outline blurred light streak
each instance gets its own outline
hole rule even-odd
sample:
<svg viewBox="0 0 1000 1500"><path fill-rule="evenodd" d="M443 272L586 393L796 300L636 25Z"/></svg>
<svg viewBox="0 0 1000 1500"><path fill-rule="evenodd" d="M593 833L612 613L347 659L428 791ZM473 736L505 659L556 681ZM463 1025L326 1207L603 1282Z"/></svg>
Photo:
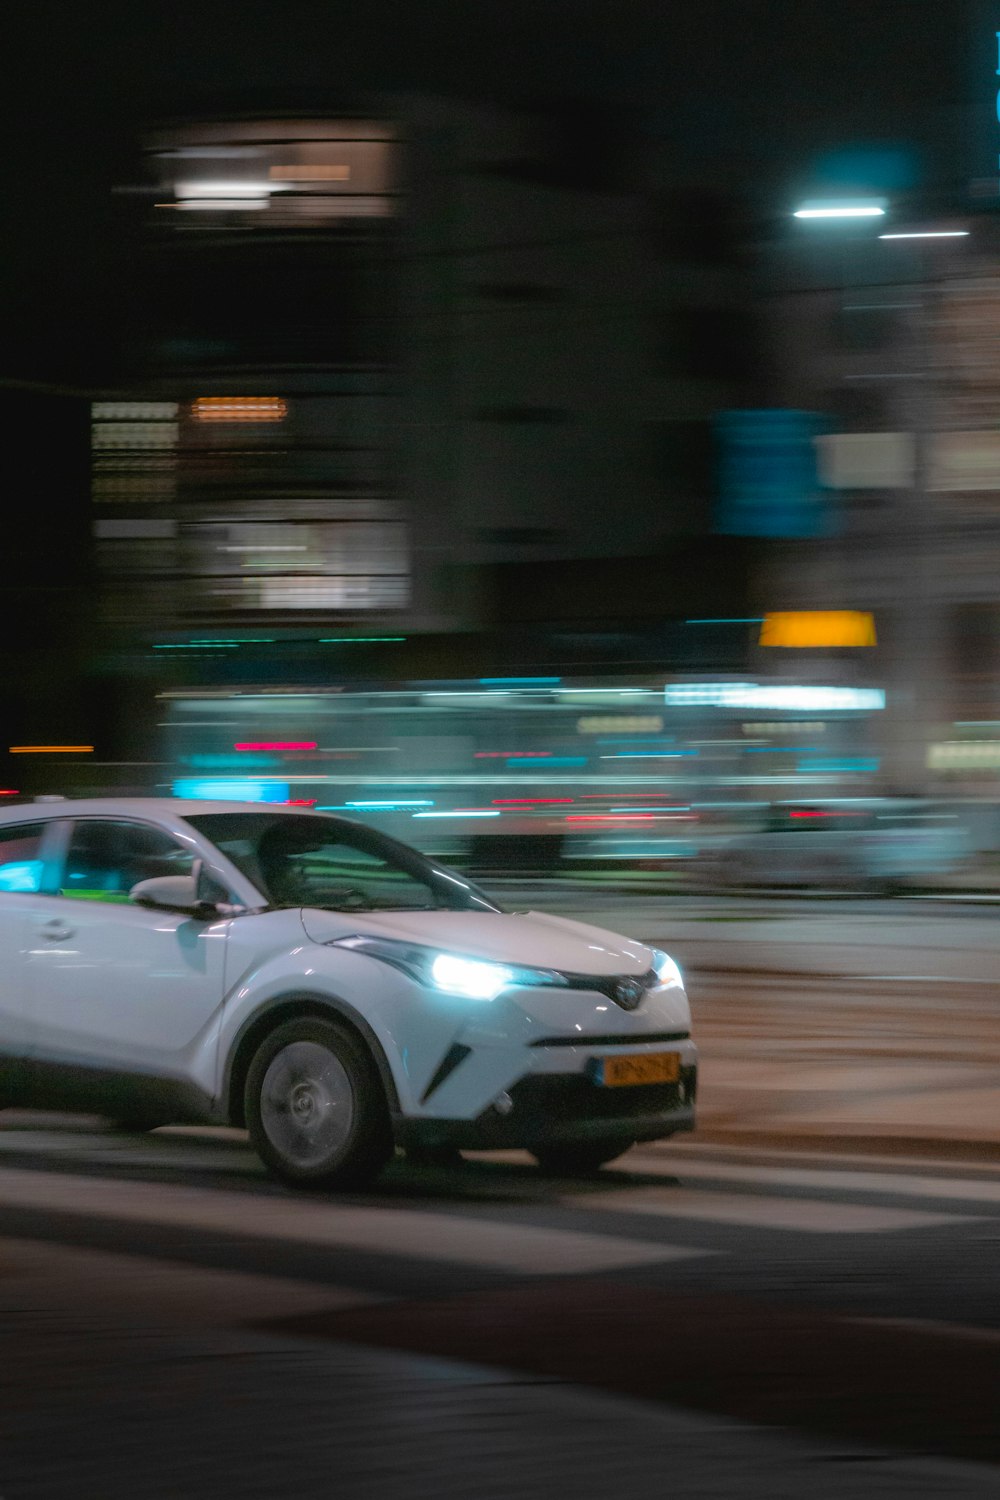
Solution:
<svg viewBox="0 0 1000 1500"><path fill-rule="evenodd" d="M615 752L608 754L603 754L598 758L602 760L631 759L668 759L698 756L699 752L695 749L684 749L686 750L627 752Z"/></svg>
<svg viewBox="0 0 1000 1500"><path fill-rule="evenodd" d="M762 647L794 649L838 648L870 648L877 644L874 617L871 612L851 610L789 611L767 613L761 627L758 644Z"/></svg>
<svg viewBox="0 0 1000 1500"><path fill-rule="evenodd" d="M408 638L404 636L381 636L379 637L351 637L329 638L318 638L318 643L324 644L384 643L393 642L405 642Z"/></svg>
<svg viewBox="0 0 1000 1500"><path fill-rule="evenodd" d="M555 685L560 683L562 679L558 677L507 677L485 678L479 679L481 685L488 686L537 685Z"/></svg>
<svg viewBox="0 0 1000 1500"><path fill-rule="evenodd" d="M19 791L15 789L0 789L0 796L16 796L20 795Z"/></svg>
<svg viewBox="0 0 1000 1500"><path fill-rule="evenodd" d="M881 201L859 201L854 203L805 205L794 211L793 216L799 219L840 219L878 217L885 216L885 208Z"/></svg>
<svg viewBox="0 0 1000 1500"><path fill-rule="evenodd" d="M286 805L296 807L304 807L315 808L317 798L310 799L290 799Z"/></svg>
<svg viewBox="0 0 1000 1500"><path fill-rule="evenodd" d="M966 237L970 234L970 230L924 230L920 231L893 232L879 234L879 240L922 239L928 239Z"/></svg>
<svg viewBox="0 0 1000 1500"><path fill-rule="evenodd" d="M572 756L552 756L550 752L544 752L546 758L546 765L559 765L566 766L587 764L587 757L583 756L576 757ZM522 760L533 758L534 752L529 752L524 755L517 753L507 759L507 765L511 767L515 766Z"/></svg>
<svg viewBox="0 0 1000 1500"><path fill-rule="evenodd" d="M482 818L500 817L500 811L484 810L457 810L455 811L425 812L413 813L413 818L465 818L469 817Z"/></svg>
<svg viewBox="0 0 1000 1500"><path fill-rule="evenodd" d="M251 181L225 180L211 181L213 180L177 184L176 190L178 198L189 199L209 197L218 198L245 198L270 194L270 186L267 182L255 183Z"/></svg>
<svg viewBox="0 0 1000 1500"><path fill-rule="evenodd" d="M433 799L399 799L391 801L380 800L350 801L345 805L348 807L362 809L384 809L420 806L431 807L435 805Z"/></svg>
<svg viewBox="0 0 1000 1500"><path fill-rule="evenodd" d="M810 760L803 762L796 768L798 772L843 772L868 773L878 771L881 759L873 757L844 756Z"/></svg>
<svg viewBox="0 0 1000 1500"><path fill-rule="evenodd" d="M173 782L173 795L180 799L287 803L289 799L289 784L262 778L208 779L192 778L181 778Z"/></svg>
<svg viewBox="0 0 1000 1500"><path fill-rule="evenodd" d="M280 182L285 181L349 181L351 174L350 164L315 163L294 165L270 165L269 170L269 179Z"/></svg>
<svg viewBox="0 0 1000 1500"><path fill-rule="evenodd" d="M569 822L593 824L616 823L624 823L631 824L639 822L649 822L658 820L654 814L645 812L633 812L628 811L619 814L613 813L601 813L565 815L564 821Z"/></svg>
<svg viewBox="0 0 1000 1500"><path fill-rule="evenodd" d="M632 734L659 733L663 727L663 719L659 716L626 716L601 715L582 717L577 722L577 731L582 734L593 733L598 734L605 730L617 729L621 731L631 731ZM603 741L609 744L613 741Z"/></svg>
<svg viewBox="0 0 1000 1500"><path fill-rule="evenodd" d="M522 759L533 758L546 758L551 757L552 751L521 751L507 752L491 751L483 752L474 752L474 758L498 758L505 759L518 758Z"/></svg>
<svg viewBox="0 0 1000 1500"><path fill-rule="evenodd" d="M219 198L196 198L170 202L158 202L154 206L158 208L181 210L223 210L227 211L258 210L266 208L269 202L269 197L246 198L223 197Z"/></svg>
<svg viewBox="0 0 1000 1500"><path fill-rule="evenodd" d="M281 742L265 741L261 742L236 742L233 748L237 751L309 751L317 749L317 742L299 742L295 741Z"/></svg>
<svg viewBox="0 0 1000 1500"><path fill-rule="evenodd" d="M14 754L69 753L93 753L94 745L61 745L39 745L9 746L9 753Z"/></svg>
<svg viewBox="0 0 1000 1500"><path fill-rule="evenodd" d="M710 617L706 618L692 618L685 621L685 625L743 624L758 624L763 623L763 617Z"/></svg>
<svg viewBox="0 0 1000 1500"><path fill-rule="evenodd" d="M656 689L640 687L618 688L584 687L561 687L556 690L559 696L595 696L600 695L633 696L648 696L655 693Z"/></svg>
<svg viewBox="0 0 1000 1500"><path fill-rule="evenodd" d="M213 769L224 770L266 769L279 766L281 761L276 757L267 755L253 756L236 756L229 754L203 753L205 754L187 754L179 757L182 764L190 766L195 769L209 770Z"/></svg>
<svg viewBox="0 0 1000 1500"><path fill-rule="evenodd" d="M830 686L788 685L777 683L722 682L667 684L664 689L665 702L678 706L710 706L744 708L767 708L785 710L836 711L882 710L885 706L885 693L883 689Z"/></svg>
<svg viewBox="0 0 1000 1500"><path fill-rule="evenodd" d="M574 798L519 798L515 799L494 799L494 806L508 807L516 809L528 806L543 805L565 805L573 803Z"/></svg>
<svg viewBox="0 0 1000 1500"><path fill-rule="evenodd" d="M275 422L283 420L287 414L287 404L283 399L276 397L213 397L197 397L191 408L191 414L197 421L237 422L248 423Z"/></svg>

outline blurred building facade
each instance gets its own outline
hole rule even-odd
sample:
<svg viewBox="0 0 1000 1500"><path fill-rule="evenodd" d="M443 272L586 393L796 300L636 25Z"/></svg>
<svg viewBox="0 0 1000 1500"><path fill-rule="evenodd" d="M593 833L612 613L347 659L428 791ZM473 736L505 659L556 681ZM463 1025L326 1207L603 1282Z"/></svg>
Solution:
<svg viewBox="0 0 1000 1500"><path fill-rule="evenodd" d="M849 609L874 612L878 641L872 648L809 652L757 649L756 661L776 669L794 657L803 678L882 686L888 703L880 722L880 784L890 790L959 790L990 795L1000 763L1000 513L1000 460L995 417L1000 380L1000 244L993 215L981 212L892 225L889 232L937 228L941 238L880 238L873 229L817 230L762 247L765 317L770 330L773 404L804 406L820 415L819 474L827 497L825 535L810 542L786 541L772 545L758 572L757 599L768 609Z"/></svg>
<svg viewBox="0 0 1000 1500"><path fill-rule="evenodd" d="M684 625L689 616L740 614L747 571L744 544L712 533L711 415L720 406L745 404L755 370L742 272L708 222L702 197L667 179L655 151L604 116L520 114L400 95L362 116L188 121L150 131L143 146L144 181L123 186L127 212L144 218L131 290L135 307L124 379L93 403L93 517L107 664L128 679L161 677L168 659L211 681L235 671L320 681L356 668L375 676L445 675L563 658L586 670L659 669L676 663L741 665L744 641L711 644Z"/></svg>

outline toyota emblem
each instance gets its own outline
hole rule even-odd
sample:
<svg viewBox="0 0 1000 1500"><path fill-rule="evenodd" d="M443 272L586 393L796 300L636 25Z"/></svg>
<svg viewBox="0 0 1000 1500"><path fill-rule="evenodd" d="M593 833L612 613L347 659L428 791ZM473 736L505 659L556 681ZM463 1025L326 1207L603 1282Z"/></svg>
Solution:
<svg viewBox="0 0 1000 1500"><path fill-rule="evenodd" d="M643 986L639 981L630 979L617 980L613 989L613 1000L626 1010L633 1010L638 1006L645 992Z"/></svg>

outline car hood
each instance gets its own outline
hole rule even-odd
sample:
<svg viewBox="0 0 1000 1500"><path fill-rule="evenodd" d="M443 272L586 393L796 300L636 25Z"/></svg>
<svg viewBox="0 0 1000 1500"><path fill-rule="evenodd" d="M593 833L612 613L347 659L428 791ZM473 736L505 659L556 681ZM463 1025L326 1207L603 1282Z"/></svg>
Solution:
<svg viewBox="0 0 1000 1500"><path fill-rule="evenodd" d="M444 949L458 954L538 968L546 968L594 976L644 974L653 962L651 950L635 941L580 922L543 913L504 914L479 911L409 911L346 913L307 908L302 911L302 923L309 938L321 944L350 934L376 936Z"/></svg>

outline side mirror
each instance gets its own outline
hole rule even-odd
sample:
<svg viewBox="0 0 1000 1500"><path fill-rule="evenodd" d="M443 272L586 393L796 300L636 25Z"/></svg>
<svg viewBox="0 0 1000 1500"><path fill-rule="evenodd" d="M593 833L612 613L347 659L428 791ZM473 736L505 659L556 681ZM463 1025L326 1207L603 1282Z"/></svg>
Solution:
<svg viewBox="0 0 1000 1500"><path fill-rule="evenodd" d="M182 913L203 920L210 920L220 915L220 908L213 902L203 899L198 892L198 874L178 876L161 876L141 881L131 888L129 895L132 902L141 906Z"/></svg>

